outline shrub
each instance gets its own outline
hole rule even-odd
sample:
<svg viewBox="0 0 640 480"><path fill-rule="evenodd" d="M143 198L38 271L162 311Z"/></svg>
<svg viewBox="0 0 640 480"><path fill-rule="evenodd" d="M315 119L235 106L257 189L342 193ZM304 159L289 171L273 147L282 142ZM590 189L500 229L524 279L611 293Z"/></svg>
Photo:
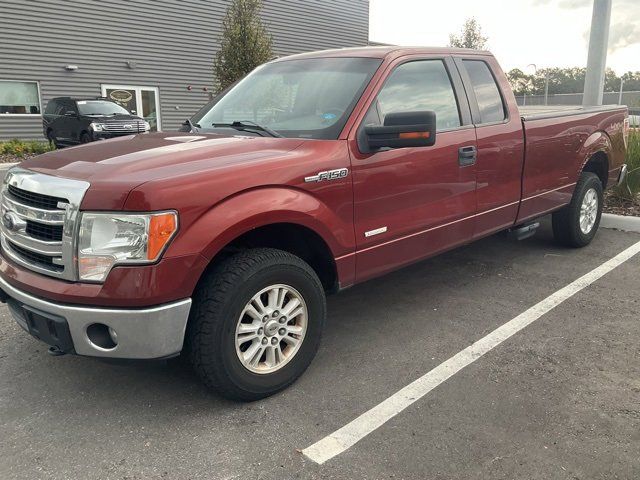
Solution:
<svg viewBox="0 0 640 480"><path fill-rule="evenodd" d="M55 149L56 148L47 142L35 141L24 141L16 139L5 142L0 142L0 155L6 155L15 156L21 158L27 155L38 155Z"/></svg>
<svg viewBox="0 0 640 480"><path fill-rule="evenodd" d="M617 188L618 195L630 200L635 199L640 192L640 130L636 129L630 130L626 160L628 171L625 181Z"/></svg>

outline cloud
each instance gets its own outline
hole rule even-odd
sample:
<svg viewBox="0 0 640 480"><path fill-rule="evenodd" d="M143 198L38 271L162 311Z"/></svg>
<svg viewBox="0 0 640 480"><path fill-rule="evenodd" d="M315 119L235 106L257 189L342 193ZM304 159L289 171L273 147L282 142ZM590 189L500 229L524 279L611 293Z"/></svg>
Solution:
<svg viewBox="0 0 640 480"><path fill-rule="evenodd" d="M612 5L612 16L609 35L609 52L613 52L620 49L636 44L640 43L640 20L640 0L613 0ZM598 0L531 0L533 5L546 6L551 5L555 5L563 9L570 10L584 8L592 8L593 2ZM584 33L584 38L588 43L589 35L589 28Z"/></svg>
<svg viewBox="0 0 640 480"><path fill-rule="evenodd" d="M614 51L640 42L640 21L621 20L616 22L614 21L610 27L609 42L609 51L613 52Z"/></svg>

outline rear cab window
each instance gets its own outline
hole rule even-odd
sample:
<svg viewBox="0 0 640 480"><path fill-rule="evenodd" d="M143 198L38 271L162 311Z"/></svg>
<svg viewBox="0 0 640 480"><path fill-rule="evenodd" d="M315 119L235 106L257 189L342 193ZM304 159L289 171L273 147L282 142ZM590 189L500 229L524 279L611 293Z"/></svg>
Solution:
<svg viewBox="0 0 640 480"><path fill-rule="evenodd" d="M487 63L481 60L472 60L464 59L462 62L470 80L477 103L478 107L481 124L503 122L506 118L506 113L502 96L495 79Z"/></svg>

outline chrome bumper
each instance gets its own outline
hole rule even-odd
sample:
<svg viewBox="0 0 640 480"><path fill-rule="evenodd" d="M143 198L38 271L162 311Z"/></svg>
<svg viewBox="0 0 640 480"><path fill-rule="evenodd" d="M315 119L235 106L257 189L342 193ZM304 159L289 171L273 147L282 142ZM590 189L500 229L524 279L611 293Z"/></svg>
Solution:
<svg viewBox="0 0 640 480"><path fill-rule="evenodd" d="M628 170L627 164L623 164L620 170L620 171L617 183L618 186L622 184L627 174L627 170Z"/></svg>
<svg viewBox="0 0 640 480"><path fill-rule="evenodd" d="M187 299L155 307L136 309L90 307L57 304L33 296L12 286L0 277L0 287L12 301L9 307L14 318L23 329L30 331L26 317L22 312L35 312L66 321L73 345L73 350L80 355L111 358L150 359L167 357L177 354L182 350L186 326L192 301ZM87 328L95 324L104 325L117 333L117 344L110 348L104 348L95 344L89 337Z"/></svg>

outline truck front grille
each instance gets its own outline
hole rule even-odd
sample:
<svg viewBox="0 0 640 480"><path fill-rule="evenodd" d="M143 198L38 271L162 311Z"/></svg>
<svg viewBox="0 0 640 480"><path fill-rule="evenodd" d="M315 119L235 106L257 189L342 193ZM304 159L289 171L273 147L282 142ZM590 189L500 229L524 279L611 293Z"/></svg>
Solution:
<svg viewBox="0 0 640 480"><path fill-rule="evenodd" d="M55 241L59 242L62 241L63 231L63 225L49 225L27 220L26 233L32 237L40 240L49 241Z"/></svg>
<svg viewBox="0 0 640 480"><path fill-rule="evenodd" d="M1 210L0 237L3 255L24 267L42 274L70 280L76 280L76 267L74 261L74 255L76 232L76 223L80 203L89 185L87 182L65 179L42 174L18 168L14 168L7 173L1 192L0 206Z"/></svg>
<svg viewBox="0 0 640 480"><path fill-rule="evenodd" d="M61 265L54 264L54 257L49 256L37 253L12 243L11 243L9 248L27 262L37 266L61 273L65 268Z"/></svg>
<svg viewBox="0 0 640 480"><path fill-rule="evenodd" d="M12 185L8 185L8 193L18 201L25 205L32 206L38 208L50 210L64 210L64 207L60 208L58 204L67 204L69 200L51 196L32 192L16 187Z"/></svg>
<svg viewBox="0 0 640 480"><path fill-rule="evenodd" d="M124 134L128 134L143 133L146 131L144 121L134 121L110 121L104 124L104 131L111 133Z"/></svg>

